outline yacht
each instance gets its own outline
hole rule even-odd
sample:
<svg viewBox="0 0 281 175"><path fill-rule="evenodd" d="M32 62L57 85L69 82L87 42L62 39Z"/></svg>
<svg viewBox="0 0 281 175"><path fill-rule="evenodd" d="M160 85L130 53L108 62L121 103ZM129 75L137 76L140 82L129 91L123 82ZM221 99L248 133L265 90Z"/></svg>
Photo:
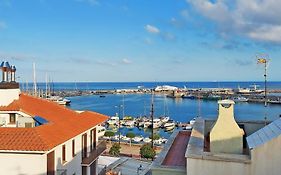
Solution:
<svg viewBox="0 0 281 175"><path fill-rule="evenodd" d="M151 123L150 127L152 128L152 125L154 130L155 129L161 127L161 125L162 123L160 119L156 118L157 119L153 119L153 125ZM151 121L150 124L152 121L151 119Z"/></svg>
<svg viewBox="0 0 281 175"><path fill-rule="evenodd" d="M150 141L152 140L148 137L147 137L143 139L143 142L148 143L152 142Z"/></svg>
<svg viewBox="0 0 281 175"><path fill-rule="evenodd" d="M141 136L137 136L133 138L132 141L138 143L142 141L143 139L143 137Z"/></svg>
<svg viewBox="0 0 281 175"><path fill-rule="evenodd" d="M168 122L164 124L164 128L167 130L171 130L175 128L175 122L172 120L168 120Z"/></svg>
<svg viewBox="0 0 281 175"><path fill-rule="evenodd" d="M118 123L119 121L119 117L115 116L112 116L107 122L108 125L114 125Z"/></svg>

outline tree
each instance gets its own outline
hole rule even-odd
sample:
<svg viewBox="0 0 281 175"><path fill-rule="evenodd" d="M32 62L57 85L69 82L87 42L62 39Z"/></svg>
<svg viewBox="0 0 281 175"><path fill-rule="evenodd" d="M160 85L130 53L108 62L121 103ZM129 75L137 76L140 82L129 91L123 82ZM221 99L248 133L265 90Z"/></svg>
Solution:
<svg viewBox="0 0 281 175"><path fill-rule="evenodd" d="M109 154L112 156L119 156L120 154L120 150L121 148L119 144L115 143L114 143L111 148L110 147Z"/></svg>
<svg viewBox="0 0 281 175"><path fill-rule="evenodd" d="M105 136L106 137L110 137L110 138L114 136L116 134L112 131L109 130L105 131L104 137Z"/></svg>
<svg viewBox="0 0 281 175"><path fill-rule="evenodd" d="M135 137L135 133L131 132L128 132L126 135L126 137L130 138L130 145L131 147L131 142L134 137Z"/></svg>
<svg viewBox="0 0 281 175"><path fill-rule="evenodd" d="M153 136L153 140L159 140L160 139L160 135L158 134L154 134ZM149 138L152 139L151 135L150 134Z"/></svg>
<svg viewBox="0 0 281 175"><path fill-rule="evenodd" d="M155 157L156 153L156 152L153 148L152 149L150 144L149 144L144 144L140 149L140 154L142 158L151 159L153 159Z"/></svg>

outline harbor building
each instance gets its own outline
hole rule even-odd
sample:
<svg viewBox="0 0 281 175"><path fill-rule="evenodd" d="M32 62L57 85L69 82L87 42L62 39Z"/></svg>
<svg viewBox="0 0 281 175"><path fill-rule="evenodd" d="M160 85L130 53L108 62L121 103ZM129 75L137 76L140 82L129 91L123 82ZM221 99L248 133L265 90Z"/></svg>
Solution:
<svg viewBox="0 0 281 175"><path fill-rule="evenodd" d="M82 111L78 112L68 109L53 102L28 95L21 92L15 78L16 70L16 66L10 66L8 62L2 62L1 66L2 76L2 80L0 83L0 164L1 162L0 174L15 175L21 174L44 175L93 175L98 174L97 161L100 155L105 151L106 147L105 142L98 142L97 131L97 127L102 123L107 120L107 116L98 113L87 111Z"/></svg>
<svg viewBox="0 0 281 175"><path fill-rule="evenodd" d="M271 122L267 121L236 121L234 114L234 102L230 100L220 100L218 103L218 116L216 120L210 120L199 117L196 120L191 131L180 131L173 133L163 150L152 164L151 171L153 175L163 175L167 174L184 175L237 175L262 175L266 174L271 175L279 175L281 172L281 152L280 148L281 142L281 118Z"/></svg>

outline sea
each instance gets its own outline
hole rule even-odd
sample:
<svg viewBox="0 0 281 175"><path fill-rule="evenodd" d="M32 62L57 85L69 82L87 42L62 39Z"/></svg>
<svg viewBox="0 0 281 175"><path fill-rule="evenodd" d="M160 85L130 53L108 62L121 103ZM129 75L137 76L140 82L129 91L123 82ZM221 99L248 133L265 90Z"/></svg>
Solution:
<svg viewBox="0 0 281 175"><path fill-rule="evenodd" d="M150 116L152 94L109 94L104 97L97 95L66 97L71 100L70 108L76 110L88 110L98 112L110 116L114 116L118 113L121 117L126 116L138 117L143 116ZM235 88L239 87L243 88L247 88L255 84L260 88L264 88L264 82L70 82L63 83L59 82L57 83L53 83L53 88L56 90L85 90L118 89L134 89L141 85L144 88L154 88L161 85L169 85L184 88ZM178 122L186 123L198 116L209 119L216 119L218 114L218 106L217 101L204 100L173 98L169 98L162 95L154 95L154 117L159 117L164 115L168 115L172 119ZM271 121L280 117L281 113L281 105L269 105L266 107L261 103L255 103L239 102L241 103L236 103L234 108L236 120L266 120ZM129 131L134 132L138 135L149 136L151 130L146 130L135 128L122 128L121 133L125 135ZM281 82L268 82L268 89L281 89ZM157 131L163 137L168 138L171 133L163 132L165 131L161 129ZM45 87L45 83L38 83L38 87L44 89ZM25 84L21 84L21 87L24 88ZM27 86L32 87L31 83Z"/></svg>

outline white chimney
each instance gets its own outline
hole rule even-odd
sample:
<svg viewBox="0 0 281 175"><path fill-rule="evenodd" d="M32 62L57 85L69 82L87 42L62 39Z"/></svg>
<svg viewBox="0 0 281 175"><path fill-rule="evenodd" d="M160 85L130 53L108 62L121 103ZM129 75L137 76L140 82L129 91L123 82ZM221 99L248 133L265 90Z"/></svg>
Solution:
<svg viewBox="0 0 281 175"><path fill-rule="evenodd" d="M244 131L241 129L239 127L235 120L234 115L234 106L235 102L231 100L220 100L219 102L218 100L219 108L219 114L216 122L210 133L210 148L211 152L218 153L224 153L241 154L243 151L243 139Z"/></svg>
<svg viewBox="0 0 281 175"><path fill-rule="evenodd" d="M2 71L2 81L0 84L0 106L6 106L13 102L15 100L19 99L20 90L19 88L19 84L15 82L15 70L16 72L15 66L13 66L11 67L7 61L3 61L0 66ZM9 77L9 72L11 72L11 81L9 81L8 75Z"/></svg>

